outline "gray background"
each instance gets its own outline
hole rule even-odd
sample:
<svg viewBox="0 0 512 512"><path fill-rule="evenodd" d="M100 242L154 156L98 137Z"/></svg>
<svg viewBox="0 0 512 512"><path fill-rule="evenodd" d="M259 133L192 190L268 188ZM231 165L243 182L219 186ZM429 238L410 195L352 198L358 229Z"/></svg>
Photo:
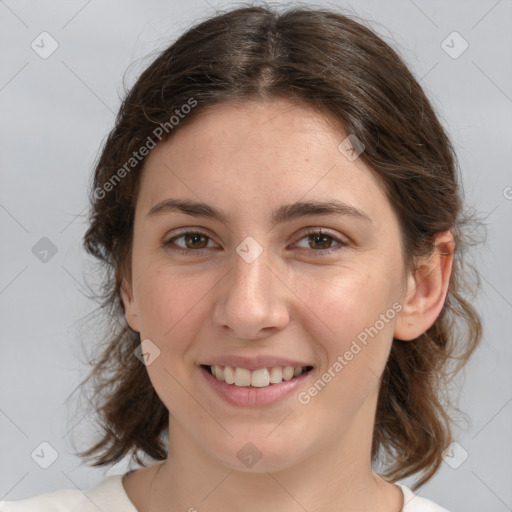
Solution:
<svg viewBox="0 0 512 512"><path fill-rule="evenodd" d="M93 331L84 336L82 319L95 309L95 303L86 297L85 279L93 280L90 261L81 250L81 238L85 230L86 194L91 170L102 141L111 127L124 90L123 79L128 86L151 59L147 55L163 48L193 22L229 4L221 1L213 6L204 1L43 1L0 0L0 141L0 221L2 240L0 247L0 309L2 332L0 367L0 499L12 500L59 488L89 488L107 475L126 470L123 462L108 471L86 467L72 452L71 434L83 440L92 433L87 417L74 416L67 400L88 370L81 362L83 344L90 347ZM439 474L418 492L455 512L512 511L512 345L510 338L512 310L511 239L512 195L511 150L512 90L512 1L423 1L419 0L367 1L334 4L371 21L376 30L399 49L423 85L452 137L459 156L467 199L486 220L488 233L487 244L474 252L483 286L476 305L484 317L484 341L458 385L462 390L460 405L472 421L456 430L457 443L450 465L460 463L465 450L469 456L456 470L445 461ZM30 46L34 40L39 52L49 51L51 42L42 32L46 30L59 45L57 50L45 60ZM46 236L58 250L41 261L31 248L47 249L48 241L38 242ZM470 46L456 59L445 51L460 52L462 41L453 36L441 44L455 30ZM47 470L39 466L50 461L52 450L39 443L48 442L59 456Z"/></svg>

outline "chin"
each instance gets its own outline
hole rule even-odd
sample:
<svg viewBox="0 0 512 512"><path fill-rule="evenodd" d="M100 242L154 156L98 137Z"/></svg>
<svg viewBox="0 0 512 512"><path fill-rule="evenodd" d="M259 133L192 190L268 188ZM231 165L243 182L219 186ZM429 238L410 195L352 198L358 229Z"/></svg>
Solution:
<svg viewBox="0 0 512 512"><path fill-rule="evenodd" d="M260 436L249 436L245 435L237 436L218 447L215 453L210 453L219 463L232 470L250 473L261 473L276 472L285 470L297 463L300 456L296 449L297 446L304 448L304 438L296 442L289 438L284 443L282 438L277 438L273 440L265 437L268 436L268 429L265 429L265 433Z"/></svg>

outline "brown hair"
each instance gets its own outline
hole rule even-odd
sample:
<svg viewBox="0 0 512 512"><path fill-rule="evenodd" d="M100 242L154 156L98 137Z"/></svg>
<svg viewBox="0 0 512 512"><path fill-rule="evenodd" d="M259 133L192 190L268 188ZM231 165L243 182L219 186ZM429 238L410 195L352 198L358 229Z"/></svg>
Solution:
<svg viewBox="0 0 512 512"><path fill-rule="evenodd" d="M482 328L477 314L465 296L470 291L463 235L468 220L463 210L454 149L424 92L399 55L360 20L328 10L301 6L279 11L270 7L248 6L221 13L187 30L143 72L124 100L96 166L91 196L90 224L84 238L85 249L101 261L105 272L102 291L102 307L110 322L104 348L87 379L92 381L94 393L92 400L102 431L102 438L80 456L95 456L93 465L113 464L129 454L140 464L139 452L159 461L167 456L164 437L168 424L168 412L153 388L144 365L133 355L141 337L127 326L120 294L121 278L129 273L135 202L144 162L139 148L169 137L208 108L225 101L257 101L285 97L336 117L348 133L353 134L366 146L360 157L381 179L391 203L400 220L405 260L410 269L418 255L431 254L435 235L451 229L456 242L453 270L444 307L433 326L413 342L393 341L389 360L382 376L372 447L373 462L384 461L386 476L395 480L421 472L416 488L433 476L442 462L442 452L452 439L446 394L450 380L465 363L479 342Z"/></svg>

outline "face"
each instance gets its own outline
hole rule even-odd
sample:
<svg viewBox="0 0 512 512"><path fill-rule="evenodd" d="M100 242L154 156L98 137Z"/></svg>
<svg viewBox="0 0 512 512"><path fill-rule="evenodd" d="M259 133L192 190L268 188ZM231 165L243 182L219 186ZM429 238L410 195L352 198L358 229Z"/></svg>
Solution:
<svg viewBox="0 0 512 512"><path fill-rule="evenodd" d="M350 161L337 147L348 135L323 115L281 99L263 103L248 103L243 106L220 104L175 133L170 140L157 146L147 158L136 205L131 275L124 281L123 294L129 325L138 332L149 355L147 370L155 389L170 413L170 445L177 439L201 456L228 467L256 471L283 469L327 450L346 450L348 443L366 443L356 449L369 451L379 382L390 348L406 285L399 222L375 174L358 158ZM250 457L262 458L251 468Z"/></svg>

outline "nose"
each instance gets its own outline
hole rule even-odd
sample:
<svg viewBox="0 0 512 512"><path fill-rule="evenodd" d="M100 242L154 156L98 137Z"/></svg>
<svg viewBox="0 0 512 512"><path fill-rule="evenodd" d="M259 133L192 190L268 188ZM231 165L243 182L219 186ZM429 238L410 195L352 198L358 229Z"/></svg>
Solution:
<svg viewBox="0 0 512 512"><path fill-rule="evenodd" d="M233 266L231 270L219 284L220 285L212 319L220 329L234 338L248 340L259 339L270 335L284 328L289 323L289 304L288 289L277 271L273 268L265 250L256 260L249 263L235 253L233 259Z"/></svg>

